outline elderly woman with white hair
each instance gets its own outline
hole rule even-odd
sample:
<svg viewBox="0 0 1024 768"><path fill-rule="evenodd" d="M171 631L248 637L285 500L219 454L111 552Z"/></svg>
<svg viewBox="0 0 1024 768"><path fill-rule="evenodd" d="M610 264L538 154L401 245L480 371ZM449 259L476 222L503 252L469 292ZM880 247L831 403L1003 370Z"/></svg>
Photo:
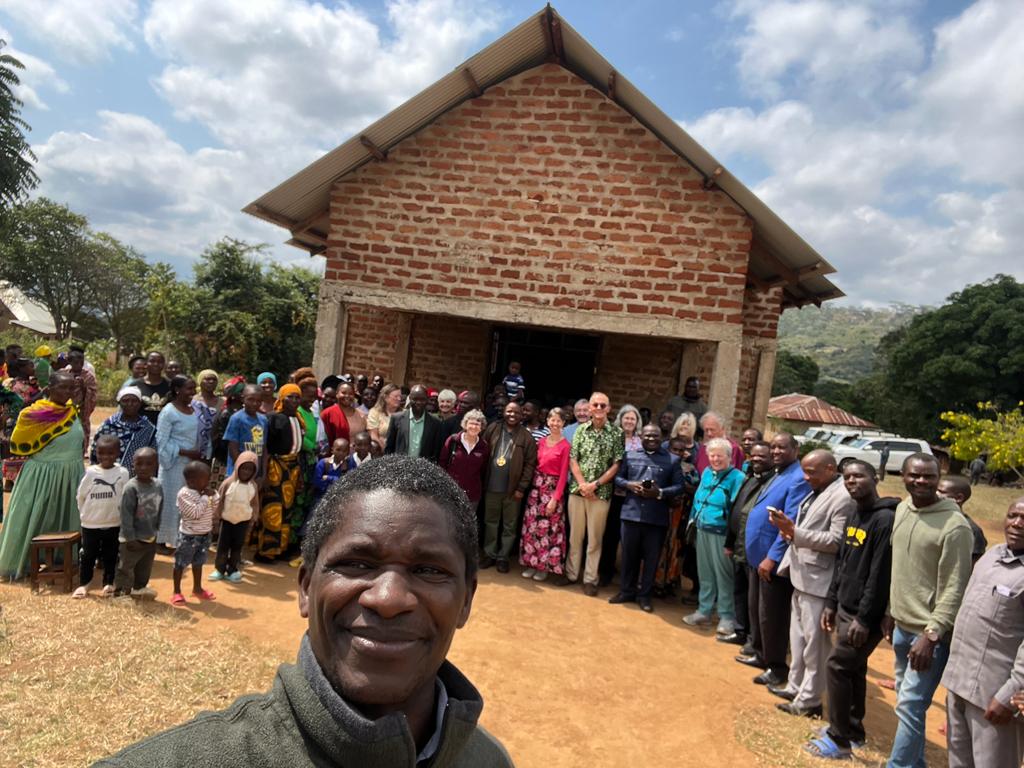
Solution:
<svg viewBox="0 0 1024 768"><path fill-rule="evenodd" d="M682 619L689 626L704 626L710 624L713 612L717 608L719 619L717 634L728 635L735 631L734 584L734 569L724 550L730 509L745 479L744 474L731 465L732 445L727 439L716 437L708 441L704 447L710 465L701 475L700 483L695 494L690 516L690 525L696 526L696 548L700 587L698 609Z"/></svg>
<svg viewBox="0 0 1024 768"><path fill-rule="evenodd" d="M462 418L461 431L451 435L445 440L439 458L439 465L446 470L468 497L475 509L483 494L483 482L490 454L490 446L480 435L486 424L486 417L482 411L475 409L467 412Z"/></svg>
<svg viewBox="0 0 1024 768"><path fill-rule="evenodd" d="M454 414L457 400L456 392L450 389L443 389L438 394L437 398L438 408L437 417L443 420Z"/></svg>
<svg viewBox="0 0 1024 768"><path fill-rule="evenodd" d="M709 466L706 447L712 439L724 439L730 444L730 462L736 469L742 469L746 458L742 447L728 436L726 429L726 421L721 415L713 411L707 411L700 419L699 423L703 433L703 443L699 446L696 461L697 470L700 474Z"/></svg>

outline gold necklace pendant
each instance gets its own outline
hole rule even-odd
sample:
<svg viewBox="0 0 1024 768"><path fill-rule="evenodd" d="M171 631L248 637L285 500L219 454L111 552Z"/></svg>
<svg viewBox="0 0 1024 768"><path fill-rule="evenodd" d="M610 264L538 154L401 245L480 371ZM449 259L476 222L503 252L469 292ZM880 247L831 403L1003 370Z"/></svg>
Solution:
<svg viewBox="0 0 1024 768"><path fill-rule="evenodd" d="M495 462L496 466L500 467L504 467L506 463L506 458L503 456L501 456L497 458Z"/></svg>

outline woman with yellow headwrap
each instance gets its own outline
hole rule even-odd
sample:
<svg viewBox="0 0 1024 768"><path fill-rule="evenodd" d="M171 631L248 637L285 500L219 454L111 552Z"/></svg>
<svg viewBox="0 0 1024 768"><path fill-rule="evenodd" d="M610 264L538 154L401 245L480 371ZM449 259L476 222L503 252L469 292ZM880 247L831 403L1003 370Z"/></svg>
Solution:
<svg viewBox="0 0 1024 768"><path fill-rule="evenodd" d="M52 374L46 395L21 411L11 437L10 452L27 458L13 489L7 514L0 535L0 578L20 578L27 572L30 540L41 533L75 531L80 529L76 497L77 489L84 472L82 460L84 435L77 411L71 401L76 385L73 376L69 372L59 371Z"/></svg>
<svg viewBox="0 0 1024 768"><path fill-rule="evenodd" d="M281 387L272 413L268 417L268 424L266 437L267 469L266 483L262 498L261 527L258 537L256 560L262 562L268 562L276 558L285 556L292 541L291 512L303 482L299 461L299 455L302 449L304 424L298 413L301 396L300 387L290 383Z"/></svg>
<svg viewBox="0 0 1024 768"><path fill-rule="evenodd" d="M210 369L204 369L198 373L196 379L198 387L198 391L192 402L192 407L199 420L199 448L205 460L210 460L212 456L212 445L211 434L214 420L218 412L223 408L224 398L217 395L216 391L219 381L218 373Z"/></svg>

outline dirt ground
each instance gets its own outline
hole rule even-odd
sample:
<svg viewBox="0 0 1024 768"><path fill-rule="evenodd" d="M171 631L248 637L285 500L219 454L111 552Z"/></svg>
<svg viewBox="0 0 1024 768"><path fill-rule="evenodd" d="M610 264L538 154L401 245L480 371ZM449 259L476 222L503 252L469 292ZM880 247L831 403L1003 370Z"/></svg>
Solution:
<svg viewBox="0 0 1024 768"><path fill-rule="evenodd" d="M518 766L528 768L591 766L646 766L692 764L706 766L803 764L799 748L817 722L795 727L773 711L777 699L750 682L756 671L732 661L737 647L715 642L712 630L694 630L680 623L685 611L678 601L656 601L653 616L636 608L606 604L614 589L603 589L598 598L588 598L577 588L561 589L522 579L515 570L504 576L491 570L482 573L469 624L456 635L449 658L476 684L486 700L481 722L505 744ZM281 565L247 567L242 584L212 584L219 600L171 610L188 615L197 635L213 639L226 628L254 640L283 662L293 660L305 625L296 608L296 569ZM884 756L895 730L894 693L876 685L893 674L893 653L884 641L870 661L867 726L872 758ZM937 730L944 717L944 692L940 689L928 723L929 762L944 762L944 740ZM163 606L171 594L171 559L159 555L152 584ZM748 750L763 738L792 741L781 750L792 749L793 761ZM979 516L992 545L1003 538L993 513ZM885 492L902 495L899 480L888 479ZM778 736L762 733L780 723ZM861 765L877 765L877 759L867 759ZM193 713L182 711L182 721Z"/></svg>

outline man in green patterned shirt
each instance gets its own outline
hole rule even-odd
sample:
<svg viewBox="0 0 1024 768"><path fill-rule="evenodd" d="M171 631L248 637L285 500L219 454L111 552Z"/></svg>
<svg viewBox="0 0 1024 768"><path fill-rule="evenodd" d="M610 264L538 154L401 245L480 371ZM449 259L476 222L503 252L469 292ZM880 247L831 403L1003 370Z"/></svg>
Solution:
<svg viewBox="0 0 1024 768"><path fill-rule="evenodd" d="M573 437L570 459L571 476L568 509L570 528L570 537L565 575L553 583L560 584L574 583L579 579L584 533L588 541L583 582L584 594L596 597L598 590L598 572L603 536L613 490L613 481L625 453L624 434L620 428L609 422L609 399L604 393L594 392L590 399L591 419L577 429Z"/></svg>

